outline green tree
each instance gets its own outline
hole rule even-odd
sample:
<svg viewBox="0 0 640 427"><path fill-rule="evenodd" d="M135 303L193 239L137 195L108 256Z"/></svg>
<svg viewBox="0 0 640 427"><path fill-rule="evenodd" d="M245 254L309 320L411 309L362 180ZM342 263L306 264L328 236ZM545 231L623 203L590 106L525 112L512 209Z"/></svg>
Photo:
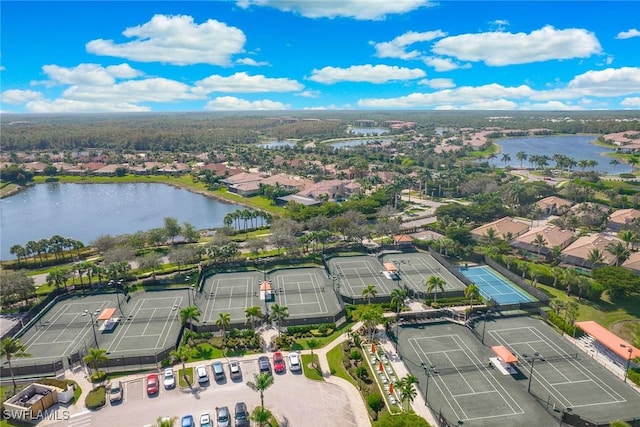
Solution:
<svg viewBox="0 0 640 427"><path fill-rule="evenodd" d="M405 410L408 411L410 405L413 401L417 395L417 391L414 386L417 382L417 378L410 374L407 374L406 376L398 380L395 385L399 393L401 402L405 405Z"/></svg>
<svg viewBox="0 0 640 427"><path fill-rule="evenodd" d="M480 292L479 288L476 284L472 283L465 288L464 293L465 297L470 299L470 314L473 308L473 301L474 299L479 300L480 298Z"/></svg>
<svg viewBox="0 0 640 427"><path fill-rule="evenodd" d="M247 307L245 310L245 314L247 321L251 323L252 327L252 329L255 329L255 321L258 319L262 318L263 314L260 306L250 306L252 307Z"/></svg>
<svg viewBox="0 0 640 427"><path fill-rule="evenodd" d="M400 312L404 306L408 293L406 289L396 288L392 290L390 303L396 313L396 321L398 321Z"/></svg>
<svg viewBox="0 0 640 427"><path fill-rule="evenodd" d="M268 388L272 386L274 382L274 377L267 372L259 374L254 374L254 380L247 382L247 386L252 390L260 393L261 408L264 409L264 393Z"/></svg>
<svg viewBox="0 0 640 427"><path fill-rule="evenodd" d="M93 370L95 375L98 375L98 364L108 361L108 357L106 349L92 348L88 348L88 355L84 356L83 361L89 365Z"/></svg>
<svg viewBox="0 0 640 427"><path fill-rule="evenodd" d="M289 317L288 307L284 306L280 306L279 304L273 304L269 318L271 320L275 320L278 326L278 333L280 337L281 331L281 324L283 320Z"/></svg>
<svg viewBox="0 0 640 427"><path fill-rule="evenodd" d="M250 416L250 420L254 421L259 427L263 427L267 425L272 417L272 413L268 410L263 407L256 407Z"/></svg>
<svg viewBox="0 0 640 427"><path fill-rule="evenodd" d="M172 244L176 238L181 232L181 227L179 224L177 219L172 217L164 217L164 225L163 229L166 235L170 240Z"/></svg>
<svg viewBox="0 0 640 427"><path fill-rule="evenodd" d="M186 369L185 362L194 355L195 351L194 349L185 345L181 345L181 346L174 350L170 351L170 358L175 361L179 361L182 365L182 370L185 376L185 380L190 384L192 379L186 379Z"/></svg>
<svg viewBox="0 0 640 427"><path fill-rule="evenodd" d="M173 416L175 417L158 417L156 421L156 426L159 427L173 427L176 421L177 421L177 417Z"/></svg>
<svg viewBox="0 0 640 427"><path fill-rule="evenodd" d="M375 298L377 294L377 289L376 291L375 285L367 285L363 288L362 293L362 297L367 300L368 305L369 304L371 303L371 299Z"/></svg>
<svg viewBox="0 0 640 427"><path fill-rule="evenodd" d="M385 406L385 402L383 397L377 392L373 392L367 396L367 405L374 411L375 415L375 419L377 419L379 413Z"/></svg>
<svg viewBox="0 0 640 427"><path fill-rule="evenodd" d="M17 386L13 372L12 365L12 359L16 357L20 357L24 358L31 357L27 350L26 346L22 344L18 338L7 337L3 339L0 343L0 356L6 358L10 373L13 385L13 392L15 395Z"/></svg>
<svg viewBox="0 0 640 427"><path fill-rule="evenodd" d="M315 370L316 367L314 355L313 350L319 347L320 343L317 339L313 338L312 339L306 340L306 344L309 349L311 350L311 354L312 366Z"/></svg>
<svg viewBox="0 0 640 427"><path fill-rule="evenodd" d="M423 418L419 416L414 413L406 413L396 414L386 413L380 417L378 421L374 422L374 427L430 427L430 424Z"/></svg>
<svg viewBox="0 0 640 427"><path fill-rule="evenodd" d="M196 305L192 305L184 308L180 310L180 314L181 324L183 328L188 323L191 334L190 338L192 338L193 332L193 322L199 322L199 320L201 313L200 309Z"/></svg>
<svg viewBox="0 0 640 427"><path fill-rule="evenodd" d="M219 316L215 323L220 329L222 333L222 339L223 351L225 350L226 346L226 329L230 326L231 320L230 313L219 313Z"/></svg>
<svg viewBox="0 0 640 427"><path fill-rule="evenodd" d="M437 301L437 290L444 291L444 287L446 283L443 279L437 276L430 276L426 282L426 292L428 296L432 291L434 296L433 300L435 304Z"/></svg>

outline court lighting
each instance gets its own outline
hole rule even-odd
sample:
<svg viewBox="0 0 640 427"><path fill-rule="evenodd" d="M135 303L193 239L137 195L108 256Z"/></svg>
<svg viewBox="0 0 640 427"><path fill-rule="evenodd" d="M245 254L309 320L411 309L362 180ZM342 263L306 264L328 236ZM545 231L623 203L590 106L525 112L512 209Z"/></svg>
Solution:
<svg viewBox="0 0 640 427"><path fill-rule="evenodd" d="M428 402L428 396L429 382L430 378L432 375L437 373L435 365L428 366L424 363L426 362L421 362L421 365L425 372L427 378L426 382L425 391L425 406L429 407Z"/></svg>
<svg viewBox="0 0 640 427"><path fill-rule="evenodd" d="M487 317L490 313L491 315L491 310L486 310L484 314L484 319L482 335L481 343L484 344L485 332L487 320Z"/></svg>
<svg viewBox="0 0 640 427"><path fill-rule="evenodd" d="M536 352L531 356L529 356L525 354L521 355L526 359L529 358L530 360L530 372L528 384L528 393L530 393L532 379L533 375L534 363L536 359L543 361L545 360L543 356L538 352Z"/></svg>
<svg viewBox="0 0 640 427"><path fill-rule="evenodd" d="M631 347L621 343L619 347L625 348L628 353L628 357L626 362L626 366L624 376L624 382L626 383L627 381L628 373L632 356L633 351Z"/></svg>
<svg viewBox="0 0 640 427"><path fill-rule="evenodd" d="M96 349L98 349L99 348L98 343L97 336L96 332L95 327L94 313L89 311L90 310L85 310L83 315L82 316L89 314L91 318L91 321Z"/></svg>

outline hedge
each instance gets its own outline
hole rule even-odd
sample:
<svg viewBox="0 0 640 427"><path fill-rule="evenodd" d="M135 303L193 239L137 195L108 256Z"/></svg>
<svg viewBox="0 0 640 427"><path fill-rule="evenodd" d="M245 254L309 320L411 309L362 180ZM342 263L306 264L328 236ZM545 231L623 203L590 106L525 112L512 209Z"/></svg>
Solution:
<svg viewBox="0 0 640 427"><path fill-rule="evenodd" d="M103 407L106 403L106 386L99 386L88 393L85 399L85 406L89 409L97 409Z"/></svg>

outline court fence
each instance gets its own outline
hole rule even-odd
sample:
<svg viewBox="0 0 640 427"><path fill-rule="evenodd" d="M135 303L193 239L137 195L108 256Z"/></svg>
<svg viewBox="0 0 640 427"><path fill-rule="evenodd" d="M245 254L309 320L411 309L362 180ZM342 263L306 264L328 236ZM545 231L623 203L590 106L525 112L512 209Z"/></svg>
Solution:
<svg viewBox="0 0 640 427"><path fill-rule="evenodd" d="M12 370L6 365L0 366L0 377L4 380L11 378L12 376L16 378L29 378L51 376L56 376L64 370L64 363L62 359L55 361L46 363L22 365L12 366Z"/></svg>
<svg viewBox="0 0 640 427"><path fill-rule="evenodd" d="M163 360L170 358L170 353L175 350L175 346L171 346L157 353L144 355L118 356L109 356L105 362L101 362L97 364L98 368L103 371L110 373L115 372L119 372L142 369L153 367L157 368L161 365ZM70 367L84 364L83 358L88 352L85 345L85 349L79 350L69 355L68 360Z"/></svg>
<svg viewBox="0 0 640 427"><path fill-rule="evenodd" d="M485 263L524 290L535 297L541 302L546 303L549 301L549 297L545 293L538 289L532 286L527 283L519 276L509 270L504 266L489 257L485 256Z"/></svg>

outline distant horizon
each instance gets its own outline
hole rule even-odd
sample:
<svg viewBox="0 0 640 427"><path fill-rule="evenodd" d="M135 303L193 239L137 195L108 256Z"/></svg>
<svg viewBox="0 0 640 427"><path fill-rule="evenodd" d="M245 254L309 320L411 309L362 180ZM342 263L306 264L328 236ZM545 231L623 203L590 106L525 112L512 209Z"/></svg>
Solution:
<svg viewBox="0 0 640 427"><path fill-rule="evenodd" d="M206 113L308 112L441 111L567 112L572 111L637 111L640 107L640 1L554 1L548 8L535 1L502 1L358 0L324 1L257 0L103 2L101 1L2 1L0 35L4 41L0 52L1 114Z"/></svg>

